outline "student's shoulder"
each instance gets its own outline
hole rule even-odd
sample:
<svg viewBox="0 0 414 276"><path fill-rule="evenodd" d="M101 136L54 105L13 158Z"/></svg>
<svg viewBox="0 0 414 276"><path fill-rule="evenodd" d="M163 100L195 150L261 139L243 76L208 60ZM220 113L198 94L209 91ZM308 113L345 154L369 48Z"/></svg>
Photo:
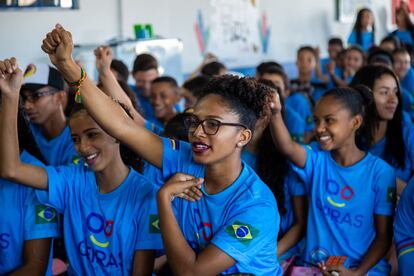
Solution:
<svg viewBox="0 0 414 276"><path fill-rule="evenodd" d="M132 192L137 197L143 198L148 197L154 197L158 189L158 187L151 181L146 177L140 173L131 168L130 169L130 173L128 177L129 186L127 186L131 189L130 192Z"/></svg>
<svg viewBox="0 0 414 276"><path fill-rule="evenodd" d="M239 193L241 196L238 198L239 204L246 205L254 204L254 205L263 203L272 205L276 202L272 192L268 186L263 182L253 169L249 166L244 166L244 170L246 170L246 175L240 188Z"/></svg>
<svg viewBox="0 0 414 276"><path fill-rule="evenodd" d="M381 158L374 155L368 152L365 154L367 155L364 161L364 170L366 169L372 172L376 177L381 178L381 176L384 176L395 175L395 169L385 161Z"/></svg>

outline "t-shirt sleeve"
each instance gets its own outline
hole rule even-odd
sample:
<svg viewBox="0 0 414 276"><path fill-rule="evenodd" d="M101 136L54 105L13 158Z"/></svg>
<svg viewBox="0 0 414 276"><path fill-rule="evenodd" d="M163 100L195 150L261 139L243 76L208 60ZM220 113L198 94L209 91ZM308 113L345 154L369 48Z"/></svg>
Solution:
<svg viewBox="0 0 414 276"><path fill-rule="evenodd" d="M24 217L25 221L24 226L24 240L29 240L47 238L53 238L59 236L58 223L58 215L56 210L51 207L41 204L36 198L34 190L29 189L25 201L25 210Z"/></svg>
<svg viewBox="0 0 414 276"><path fill-rule="evenodd" d="M300 179L295 173L291 172L290 171L286 177L285 185L287 185L288 191L291 196L301 196L306 195L306 191L303 183Z"/></svg>
<svg viewBox="0 0 414 276"><path fill-rule="evenodd" d="M348 45L352 45L356 44L356 34L353 30L349 36L347 41Z"/></svg>
<svg viewBox="0 0 414 276"><path fill-rule="evenodd" d="M317 155L320 153L315 151L309 146L305 145L303 147L306 151L307 154L305 166L301 168L292 163L290 163L293 170L296 174L296 175L303 184L305 189L309 190L311 183L311 179L313 174L313 170L317 161Z"/></svg>
<svg viewBox="0 0 414 276"><path fill-rule="evenodd" d="M156 194L157 190L156 186L148 182L149 190L147 194L143 199L141 206L141 210L138 215L135 221L138 229L136 241L135 246L135 250L159 250L163 249L163 246L161 234L159 226L159 218L157 210L156 199Z"/></svg>
<svg viewBox="0 0 414 276"><path fill-rule="evenodd" d="M381 215L390 216L394 214L395 201L396 195L396 178L394 170L391 167L384 163L383 168L379 169L380 174L378 174L374 188L375 196L375 201L374 214Z"/></svg>
<svg viewBox="0 0 414 276"><path fill-rule="evenodd" d="M162 138L164 147L163 150L163 162L162 167L163 175L164 179L168 179L174 174L179 172L183 173L187 173L189 165L192 163L192 158L191 149L189 144L182 141L166 138ZM187 166L184 165L187 164Z"/></svg>
<svg viewBox="0 0 414 276"><path fill-rule="evenodd" d="M59 213L63 213L66 206L65 198L70 191L69 190L70 185L76 185L74 178L77 181L82 181L82 176L76 177L76 168L79 166L59 167L53 167L49 166L45 168L48 176L48 190L37 190L36 193L38 199L42 204L50 206L56 209Z"/></svg>
<svg viewBox="0 0 414 276"><path fill-rule="evenodd" d="M154 123L148 120L146 120L145 123L145 127L148 131L149 130L154 133L160 136L163 136L164 134L164 129L158 126Z"/></svg>
<svg viewBox="0 0 414 276"><path fill-rule="evenodd" d="M249 205L246 204L244 207L239 207L222 228L215 233L211 242L217 247L238 262L248 264L260 252L266 250L274 250L276 253L277 234L279 230L280 219L277 213L277 208L267 202L263 202L259 204Z"/></svg>

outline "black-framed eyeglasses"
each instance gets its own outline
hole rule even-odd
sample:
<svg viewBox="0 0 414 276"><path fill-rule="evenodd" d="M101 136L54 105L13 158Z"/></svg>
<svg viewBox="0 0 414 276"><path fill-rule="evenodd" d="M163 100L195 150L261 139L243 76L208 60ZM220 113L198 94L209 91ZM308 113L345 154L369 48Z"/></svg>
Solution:
<svg viewBox="0 0 414 276"><path fill-rule="evenodd" d="M52 87L50 87L47 89L42 88L39 90L35 90L37 91L26 93L21 93L21 98L23 103L27 101L33 103L37 101L42 97L56 93L60 91L60 90L57 89ZM45 90L42 90L43 89Z"/></svg>
<svg viewBox="0 0 414 276"><path fill-rule="evenodd" d="M232 123L222 122L216 119L208 118L209 119L200 120L197 116L193 115L190 115L184 119L184 123L189 133L192 133L196 131L196 129L199 127L200 123L205 134L210 135L215 135L218 131L222 125L228 126L241 127L245 129L248 129L248 127L242 124L238 123Z"/></svg>

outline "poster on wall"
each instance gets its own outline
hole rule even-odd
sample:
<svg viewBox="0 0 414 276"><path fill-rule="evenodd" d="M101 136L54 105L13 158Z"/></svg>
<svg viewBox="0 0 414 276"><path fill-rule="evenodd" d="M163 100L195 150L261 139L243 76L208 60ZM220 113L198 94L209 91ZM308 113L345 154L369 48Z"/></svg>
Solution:
<svg viewBox="0 0 414 276"><path fill-rule="evenodd" d="M411 17L413 20L414 4L414 0L403 0L405 1L397 0L391 0L392 2L392 23L395 24L396 24L395 13L397 8L398 9L400 7L402 2L405 2L406 6L407 5L409 12L410 10Z"/></svg>
<svg viewBox="0 0 414 276"><path fill-rule="evenodd" d="M204 13L199 10L197 14L197 21L195 27L195 32L199 46L200 51L203 55L209 52L214 54L230 68L243 67L248 67L256 64L262 60L263 56L267 51L270 33L270 29L267 25L266 14L261 14L256 0L210 0L210 8L208 12Z"/></svg>
<svg viewBox="0 0 414 276"><path fill-rule="evenodd" d="M366 8L370 8L372 9L374 4L374 0L336 0L336 20L342 23L353 23L355 20L356 15L358 11L359 10L366 7Z"/></svg>

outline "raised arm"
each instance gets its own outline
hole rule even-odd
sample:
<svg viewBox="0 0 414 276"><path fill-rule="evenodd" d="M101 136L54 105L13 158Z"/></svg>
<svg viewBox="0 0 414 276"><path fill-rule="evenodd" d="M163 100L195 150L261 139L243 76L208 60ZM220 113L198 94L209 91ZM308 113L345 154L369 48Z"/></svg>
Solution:
<svg viewBox="0 0 414 276"><path fill-rule="evenodd" d="M290 135L286 127L282 117L281 110L282 109L278 93L274 93L270 108L271 110L271 122L270 122L273 141L280 152L296 165L302 168L305 166L307 155L306 150L300 145L292 140Z"/></svg>
<svg viewBox="0 0 414 276"><path fill-rule="evenodd" d="M22 71L18 68L17 63L15 58L0 61L0 89L1 93L0 124L0 177L29 186L40 189L48 189L48 182L47 184L48 176L43 168L22 163L20 159L20 154L18 141L17 124L17 118L19 98L19 93L23 80L23 76Z"/></svg>
<svg viewBox="0 0 414 276"><path fill-rule="evenodd" d="M136 123L142 126L145 126L145 120L135 109L130 99L122 88L119 84L115 76L112 72L110 66L113 59L112 50L109 46L101 46L95 49L94 53L96 57L96 67L98 71L100 83L101 83L103 92L110 97L126 105L129 109L131 115Z"/></svg>
<svg viewBox="0 0 414 276"><path fill-rule="evenodd" d="M148 161L159 168L162 167L163 144L161 138L150 131L139 125L125 113L123 109L106 95L87 77L81 85L81 96L82 104L85 106L89 113L102 128L109 134L128 146L144 159ZM48 33L42 44L43 51L48 54L51 61L59 70L67 81L72 82L76 82L80 80L81 76L81 69L74 61L72 57L73 43L71 34L58 24L52 32Z"/></svg>

